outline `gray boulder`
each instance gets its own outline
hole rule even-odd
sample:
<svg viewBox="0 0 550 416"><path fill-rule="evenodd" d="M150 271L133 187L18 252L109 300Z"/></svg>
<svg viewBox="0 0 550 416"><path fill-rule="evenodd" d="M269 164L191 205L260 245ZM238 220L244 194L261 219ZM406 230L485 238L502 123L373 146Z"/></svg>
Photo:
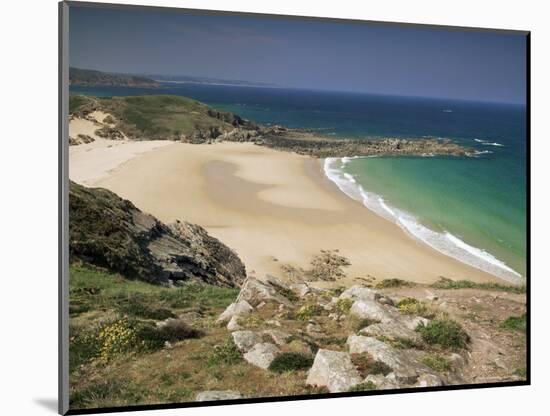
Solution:
<svg viewBox="0 0 550 416"><path fill-rule="evenodd" d="M267 370L272 362L280 352L280 351L274 344L270 343L259 343L255 345L250 350L243 355L244 359L251 364L261 368Z"/></svg>
<svg viewBox="0 0 550 416"><path fill-rule="evenodd" d="M238 301L229 305L222 314L218 317L217 322L222 322L230 320L234 316L240 316L248 314L253 310L252 306L245 300L236 300Z"/></svg>
<svg viewBox="0 0 550 416"><path fill-rule="evenodd" d="M338 392L345 392L355 385L361 383L361 377L352 362L349 353L320 349L316 354L312 368L309 371L306 384L321 387L326 387L331 393Z"/></svg>
<svg viewBox="0 0 550 416"><path fill-rule="evenodd" d="M384 376L381 374L377 374L375 375L369 375L365 378L364 383L371 382L376 385L376 390L397 389L401 387L391 376L389 378Z"/></svg>
<svg viewBox="0 0 550 416"><path fill-rule="evenodd" d="M227 390L223 391L217 390L210 391L205 391L198 393L195 400L201 402L206 401L230 400L242 398L242 395L237 391Z"/></svg>
<svg viewBox="0 0 550 416"><path fill-rule="evenodd" d="M228 323L226 327L228 331L237 331L243 329L241 325L239 323L239 315L236 315L232 316Z"/></svg>
<svg viewBox="0 0 550 416"><path fill-rule="evenodd" d="M378 294L375 290L365 287L359 285L355 285L345 290L345 291L340 294L339 299L351 299L355 301L358 300L375 301Z"/></svg>
<svg viewBox="0 0 550 416"><path fill-rule="evenodd" d="M253 348L257 344L262 342L262 337L254 332L246 330L242 330L240 331L236 331L232 333L233 340L238 349L242 352L246 352Z"/></svg>
<svg viewBox="0 0 550 416"><path fill-rule="evenodd" d="M389 366L394 372L396 379L399 383L414 383L420 373L425 372L426 367L408 358L405 350L398 350L374 338L370 337L351 335L347 341L350 353L368 353L374 360L382 362Z"/></svg>
<svg viewBox="0 0 550 416"><path fill-rule="evenodd" d="M373 324L359 331L360 335L365 335L373 337L385 337L393 340L398 339L404 339L415 343L419 343L422 341L420 336L418 333L397 321L388 321L383 323Z"/></svg>
<svg viewBox="0 0 550 416"><path fill-rule="evenodd" d="M390 309L392 307L384 306L373 300L358 300L353 303L349 313L363 319L369 318L368 319L376 320L381 322L385 322L390 321L395 319L399 319L399 313Z"/></svg>
<svg viewBox="0 0 550 416"><path fill-rule="evenodd" d="M253 305L257 305L264 301L270 300L289 306L293 303L279 292L274 284L273 277L271 282L264 282L253 277L249 276L242 285L241 290L237 298L237 301L246 301Z"/></svg>

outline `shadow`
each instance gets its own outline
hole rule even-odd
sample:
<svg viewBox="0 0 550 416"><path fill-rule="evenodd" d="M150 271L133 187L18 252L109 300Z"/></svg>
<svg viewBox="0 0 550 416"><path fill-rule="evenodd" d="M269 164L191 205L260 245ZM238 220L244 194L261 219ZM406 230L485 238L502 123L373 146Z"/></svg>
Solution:
<svg viewBox="0 0 550 416"><path fill-rule="evenodd" d="M58 400L55 398L42 398L36 399L35 397L34 402L37 404L48 410L57 414L58 408Z"/></svg>

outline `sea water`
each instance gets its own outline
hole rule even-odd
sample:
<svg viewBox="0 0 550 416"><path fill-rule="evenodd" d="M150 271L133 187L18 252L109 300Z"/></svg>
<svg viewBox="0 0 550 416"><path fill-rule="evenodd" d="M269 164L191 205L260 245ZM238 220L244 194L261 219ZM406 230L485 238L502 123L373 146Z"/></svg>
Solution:
<svg viewBox="0 0 550 416"><path fill-rule="evenodd" d="M71 93L110 96L153 94L173 94L192 97L220 109L230 111L258 123L285 125L291 127L316 129L318 134L336 138L372 139L390 137L417 139L428 137L451 139L474 150L475 157L371 157L328 158L324 161L325 174L344 192L378 214L402 227L405 232L443 253L512 282L520 282L526 271L526 111L523 105L449 100L275 88L188 84L165 84L159 89L112 87L71 87Z"/></svg>

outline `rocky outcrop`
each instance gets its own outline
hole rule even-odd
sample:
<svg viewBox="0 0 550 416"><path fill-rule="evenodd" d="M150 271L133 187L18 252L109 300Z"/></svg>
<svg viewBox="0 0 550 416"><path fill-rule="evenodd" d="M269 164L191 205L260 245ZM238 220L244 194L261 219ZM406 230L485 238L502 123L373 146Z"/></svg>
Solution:
<svg viewBox="0 0 550 416"><path fill-rule="evenodd" d="M331 393L348 391L352 387L360 383L362 380L359 373L353 364L349 353L326 350L321 349L317 353L313 365L308 374L306 384L321 387L326 387Z"/></svg>
<svg viewBox="0 0 550 416"><path fill-rule="evenodd" d="M266 277L267 281L262 281L256 278L248 276L242 286L237 301L246 301L255 307L261 302L270 300L285 305L291 305L292 302L284 295L285 291L280 281L276 281L272 278L270 282L268 277Z"/></svg>
<svg viewBox="0 0 550 416"><path fill-rule="evenodd" d="M97 188L86 188L71 181L69 193L69 248L72 261L77 260L108 268L132 279L139 279L154 283L167 284L193 280L200 281L215 285L232 287L241 285L245 278L245 267L235 252L216 239L212 237L200 226L183 222L178 222L170 226L162 223L154 217L141 211L130 202L105 189Z"/></svg>
<svg viewBox="0 0 550 416"><path fill-rule="evenodd" d="M229 305L225 310L218 318L217 322L223 322L234 318L237 320L241 316L245 315L251 312L253 309L249 303L245 300L240 300Z"/></svg>

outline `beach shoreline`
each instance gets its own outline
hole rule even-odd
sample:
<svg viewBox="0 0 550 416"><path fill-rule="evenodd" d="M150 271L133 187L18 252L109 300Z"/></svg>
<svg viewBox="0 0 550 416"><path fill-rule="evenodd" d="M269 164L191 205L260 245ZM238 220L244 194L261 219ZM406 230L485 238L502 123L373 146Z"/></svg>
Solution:
<svg viewBox="0 0 550 416"><path fill-rule="evenodd" d="M92 151L73 152L70 156L70 179L88 186L99 186L109 189L165 222L172 222L178 219L198 224L237 252L245 264L249 274L261 277L270 274L286 277L281 265L307 269L312 259L323 250L336 250L352 263L346 270L347 276L337 282L346 286L365 278L385 279L396 278L423 283L435 282L442 277L480 282L505 282L499 278L444 255L406 234L401 228L372 212L340 191L322 172L322 160L245 143L224 142L215 144L159 143L152 141L133 142L122 146L96 141ZM139 152L131 148L132 143L140 144ZM106 154L110 163L105 163Z"/></svg>

